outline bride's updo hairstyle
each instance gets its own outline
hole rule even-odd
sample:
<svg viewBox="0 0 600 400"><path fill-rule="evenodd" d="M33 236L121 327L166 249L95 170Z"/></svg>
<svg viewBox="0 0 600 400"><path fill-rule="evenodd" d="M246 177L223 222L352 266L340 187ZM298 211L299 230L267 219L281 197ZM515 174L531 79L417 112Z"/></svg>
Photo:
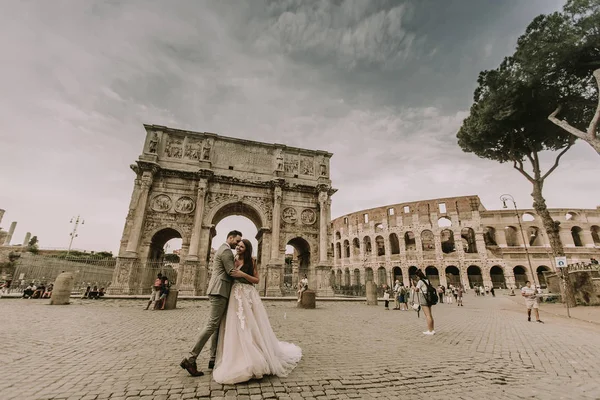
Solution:
<svg viewBox="0 0 600 400"><path fill-rule="evenodd" d="M251 242L247 239L242 239L243 244L244 242L245 250L242 255L243 259L243 264L240 270L245 273L249 275L254 275L254 262L252 257L253 249Z"/></svg>

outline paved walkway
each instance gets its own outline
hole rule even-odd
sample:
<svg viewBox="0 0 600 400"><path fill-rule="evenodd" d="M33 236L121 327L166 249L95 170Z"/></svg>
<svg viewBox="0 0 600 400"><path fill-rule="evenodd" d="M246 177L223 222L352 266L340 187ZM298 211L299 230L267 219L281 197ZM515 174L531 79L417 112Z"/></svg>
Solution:
<svg viewBox="0 0 600 400"><path fill-rule="evenodd" d="M553 314L551 315L575 319L593 323L600 324L600 307L596 306L579 306L568 310L564 304L560 303L542 303L541 306L544 313ZM522 296L516 296L511 298L520 304L522 303Z"/></svg>
<svg viewBox="0 0 600 400"><path fill-rule="evenodd" d="M357 303L321 302L316 310L298 310L295 302L265 302L274 329L279 338L300 344L305 355L299 366L286 378L271 377L234 386L216 384L209 375L193 379L177 365L193 344L207 315L207 301L181 301L176 311L144 311L145 302L138 300L74 300L70 306L50 306L43 300L5 299L0 300L1 330L0 399L144 399L229 398L330 399L430 399L600 399L600 325L542 313L545 324L527 323L522 305L506 297L478 298L470 295L464 307L441 304L434 308L437 335L423 336L425 321L413 312L385 311L382 303L377 307ZM206 350L199 359L199 366L207 365Z"/></svg>

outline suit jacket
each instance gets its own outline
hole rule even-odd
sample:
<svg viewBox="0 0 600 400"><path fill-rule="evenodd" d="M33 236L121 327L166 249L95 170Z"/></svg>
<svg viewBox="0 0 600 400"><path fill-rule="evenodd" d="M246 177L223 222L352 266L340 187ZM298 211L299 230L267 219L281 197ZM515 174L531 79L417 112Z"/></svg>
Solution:
<svg viewBox="0 0 600 400"><path fill-rule="evenodd" d="M218 295L229 299L233 279L229 274L234 267L234 257L232 251L228 244L223 244L216 252L213 262L211 279L208 286L207 293L209 295Z"/></svg>

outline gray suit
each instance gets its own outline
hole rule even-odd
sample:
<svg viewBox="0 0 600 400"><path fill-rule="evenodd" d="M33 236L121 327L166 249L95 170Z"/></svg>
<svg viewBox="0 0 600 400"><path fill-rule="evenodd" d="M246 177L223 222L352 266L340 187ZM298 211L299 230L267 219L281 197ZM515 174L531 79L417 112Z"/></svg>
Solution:
<svg viewBox="0 0 600 400"><path fill-rule="evenodd" d="M222 319L226 312L233 279L229 274L234 268L234 258L232 250L228 244L223 244L217 251L214 258L212 269L212 274L207 291L210 303L210 313L208 321L191 353L190 359L195 360L202 350L207 341L212 335L211 352L211 360L214 360L216 356L217 342L219 334L219 327Z"/></svg>
<svg viewBox="0 0 600 400"><path fill-rule="evenodd" d="M229 245L223 244L217 251L214 258L212 269L212 275L208 286L207 293L209 295L216 295L229 298L233 279L229 274L234 268L234 258L233 253Z"/></svg>

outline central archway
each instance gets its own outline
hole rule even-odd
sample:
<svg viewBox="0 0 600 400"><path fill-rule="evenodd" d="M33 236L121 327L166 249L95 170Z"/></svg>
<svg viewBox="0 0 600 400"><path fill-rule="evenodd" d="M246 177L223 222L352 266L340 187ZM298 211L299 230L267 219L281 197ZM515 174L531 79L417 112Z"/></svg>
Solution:
<svg viewBox="0 0 600 400"><path fill-rule="evenodd" d="M210 218L209 235L207 239L208 243L205 247L207 251L206 255L205 253L207 269L205 281L209 282L212 271L212 262L215 251L225 242L227 233L233 230L241 231L244 239L248 239L252 244L253 248L253 255L256 259L260 277L259 288L264 285L265 277L265 273L262 261L262 239L261 228L263 225L263 218L260 212L253 205L245 203L241 201L226 202L216 208L209 214ZM254 226L249 226L248 221Z"/></svg>

